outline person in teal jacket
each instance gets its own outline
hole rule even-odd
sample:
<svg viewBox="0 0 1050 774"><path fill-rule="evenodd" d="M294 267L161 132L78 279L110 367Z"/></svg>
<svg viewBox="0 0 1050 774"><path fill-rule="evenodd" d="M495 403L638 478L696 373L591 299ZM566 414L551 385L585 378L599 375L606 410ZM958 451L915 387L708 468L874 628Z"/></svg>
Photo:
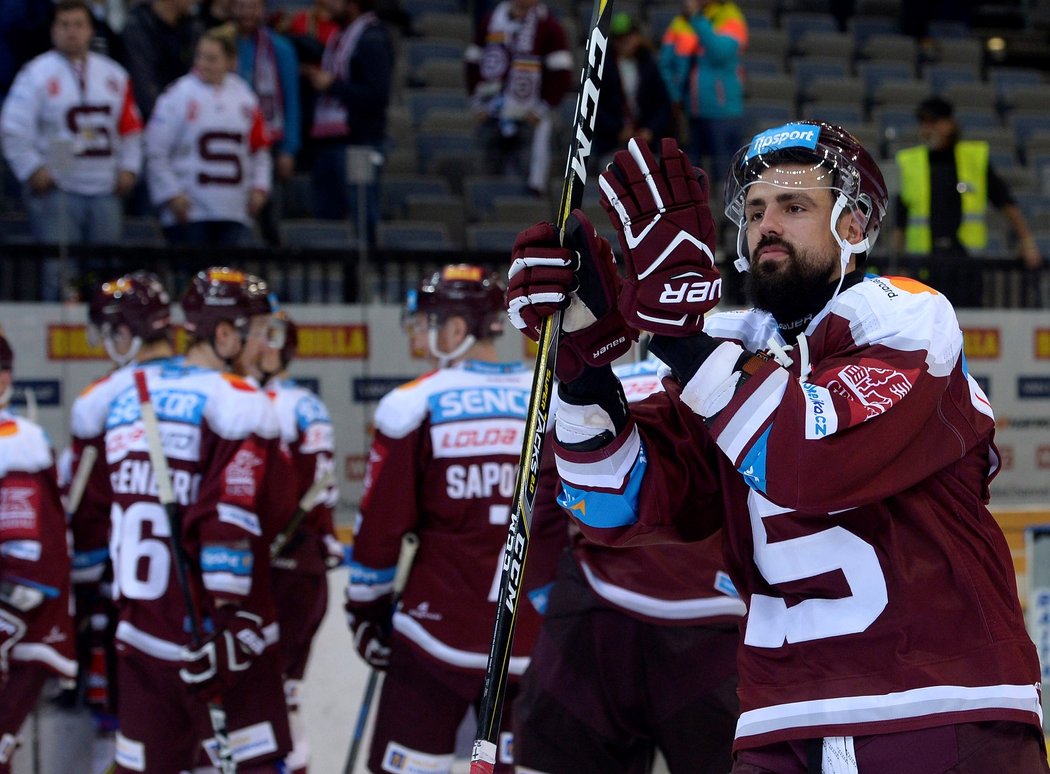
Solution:
<svg viewBox="0 0 1050 774"><path fill-rule="evenodd" d="M745 133L744 120L743 56L748 42L748 27L743 13L735 3L716 0L684 0L681 14L672 20L663 36L660 53L660 69L672 100L688 118L690 158L698 165L705 155L709 160L707 169L712 179L720 179L725 176L731 158L741 144Z"/></svg>

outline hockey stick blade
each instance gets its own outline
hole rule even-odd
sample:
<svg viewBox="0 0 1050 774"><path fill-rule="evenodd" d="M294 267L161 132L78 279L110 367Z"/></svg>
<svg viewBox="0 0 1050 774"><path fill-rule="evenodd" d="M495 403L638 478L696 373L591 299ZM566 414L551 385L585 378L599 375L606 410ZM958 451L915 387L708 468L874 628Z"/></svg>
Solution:
<svg viewBox="0 0 1050 774"><path fill-rule="evenodd" d="M350 749L342 774L353 774L381 672L375 669L371 669L354 728ZM395 611L419 546L419 537L414 533L406 533L402 538L401 550L395 572L393 587L394 595L393 604Z"/></svg>
<svg viewBox="0 0 1050 774"><path fill-rule="evenodd" d="M134 376L147 448L157 485L158 499L168 516L171 545L177 581L184 599L190 624L192 644L196 647L200 645L202 640L201 620L188 582L188 561L181 543L181 521L171 482L171 475L161 440L157 415L152 403L144 371L136 369ZM236 768L227 727L225 711L218 699L208 702L207 708L218 751L219 767L222 774L235 774Z"/></svg>
<svg viewBox="0 0 1050 774"><path fill-rule="evenodd" d="M554 373L561 323L561 312L543 320L526 419L526 430L518 466L507 541L504 552L497 608L486 672L478 728L471 759L470 774L492 774L496 762L498 733L507 684L514 628L526 559L542 454L554 391ZM587 179L586 163L592 147L597 109L607 57L612 0L594 0L590 28L585 47L586 59L582 71L560 202L555 223L563 240L565 224L572 210L580 205Z"/></svg>

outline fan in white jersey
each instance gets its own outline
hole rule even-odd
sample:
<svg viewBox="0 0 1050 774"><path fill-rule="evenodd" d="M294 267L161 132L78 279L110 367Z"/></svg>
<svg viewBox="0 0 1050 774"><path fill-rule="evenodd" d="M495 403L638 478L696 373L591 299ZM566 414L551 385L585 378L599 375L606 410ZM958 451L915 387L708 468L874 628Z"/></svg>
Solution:
<svg viewBox="0 0 1050 774"><path fill-rule="evenodd" d="M735 155L725 187L726 214L738 224L739 268L747 268L752 309L704 316L718 302L720 278L712 256L717 234L705 178L671 139L663 140L657 156L632 139L601 178L602 204L618 233L626 275L614 306L628 324L654 334L650 349L671 368L663 393L629 407L608 365L589 366L560 391L556 449L565 505L588 538L609 546L698 541L722 528L727 568L747 607L738 654L740 713L734 741L733 774L809 774L1049 772L1042 730L1039 658L1024 625L1008 544L987 507L990 482L999 469L991 405L967 369L959 321L945 296L909 278L864 275L863 265L877 237L888 199L884 178L871 154L843 127L801 120L761 132ZM614 286L614 270L585 244L566 281L558 280L572 319L580 320L596 275ZM535 284L517 290L530 307ZM593 324L565 335L579 339Z"/></svg>
<svg viewBox="0 0 1050 774"><path fill-rule="evenodd" d="M272 160L269 151L270 141L257 99L249 85L235 73L236 43L232 28L212 28L198 41L193 71L177 80L159 97L146 128L147 179L153 203L160 208L161 223L167 240L174 244L234 245L244 239L249 225L268 200L272 179Z"/></svg>
<svg viewBox="0 0 1050 774"><path fill-rule="evenodd" d="M73 650L73 629L69 603L69 557L56 473L49 441L42 428L8 411L12 390L13 352L7 340L0 333L0 774L9 774L21 724L36 704L45 680L53 674L68 680L76 677L77 667Z"/></svg>
<svg viewBox="0 0 1050 774"><path fill-rule="evenodd" d="M305 774L310 764L310 749L301 711L305 699L303 679L314 639L327 610L328 590L326 570L342 563L344 555L343 547L334 534L333 509L338 501L338 490L333 481L335 453L334 431L329 411L319 396L294 381L289 374L289 366L298 351L298 332L295 322L283 310L275 313L268 344L258 362L258 376L276 411L280 425L282 452L288 455L293 476L283 484L292 491L298 504L316 482L330 481L317 494L273 559L272 586L281 632L282 670L294 747L285 762L290 774ZM282 514L289 530L294 514Z"/></svg>
<svg viewBox="0 0 1050 774"><path fill-rule="evenodd" d="M134 101L127 71L113 60L89 50L93 27L91 11L83 0L63 0L57 4L51 31L54 48L30 61L21 69L4 103L0 119L4 157L23 187L23 195L34 239L40 242L117 244L121 239L123 227L122 198L133 188L142 165L142 120ZM55 276L45 276L46 297L56 297Z"/></svg>
<svg viewBox="0 0 1050 774"><path fill-rule="evenodd" d="M357 652L374 668L386 669L368 762L370 771L448 771L453 759L457 729L468 709L476 711L482 693L516 473L532 377L522 363L498 362L495 342L505 318L503 289L493 276L478 266L451 265L425 279L410 299L408 324L441 367L392 391L380 401L354 543L346 606ZM553 467L542 472L530 536L528 571L523 582L509 670L513 698L536 637L557 558L568 534L553 497ZM418 533L420 544L397 610L392 610L393 582L403 534ZM499 771L510 772L512 711L503 713Z"/></svg>

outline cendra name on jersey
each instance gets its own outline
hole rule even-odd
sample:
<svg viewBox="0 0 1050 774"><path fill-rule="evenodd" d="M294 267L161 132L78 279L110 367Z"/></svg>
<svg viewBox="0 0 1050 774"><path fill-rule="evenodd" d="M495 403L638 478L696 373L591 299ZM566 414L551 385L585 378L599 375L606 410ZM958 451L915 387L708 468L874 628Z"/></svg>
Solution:
<svg viewBox="0 0 1050 774"><path fill-rule="evenodd" d="M446 472L447 495L451 499L489 498L497 495L502 498L509 498L513 495L516 472L516 465L511 463L484 462L479 464L450 465Z"/></svg>
<svg viewBox="0 0 1050 774"><path fill-rule="evenodd" d="M151 464L148 460L126 459L109 475L114 494L146 495L154 497L158 496L157 480ZM192 474L187 471L175 468L171 470L172 487L176 501L181 505L185 506L197 501L201 476L197 473Z"/></svg>
<svg viewBox="0 0 1050 774"><path fill-rule="evenodd" d="M528 391L523 389L506 387L483 387L448 390L429 397L431 420L434 424L451 421L465 417L478 418L513 417L524 419L527 413Z"/></svg>

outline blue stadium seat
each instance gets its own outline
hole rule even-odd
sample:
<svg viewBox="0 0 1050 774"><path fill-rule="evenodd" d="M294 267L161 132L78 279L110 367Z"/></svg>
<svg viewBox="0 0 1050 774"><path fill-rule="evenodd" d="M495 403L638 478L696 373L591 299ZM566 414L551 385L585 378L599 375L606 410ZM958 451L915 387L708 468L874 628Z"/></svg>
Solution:
<svg viewBox="0 0 1050 774"><path fill-rule="evenodd" d="M418 127L429 112L437 110L448 111L465 111L467 107L466 95L464 91L451 89L424 89L412 89L406 92L405 100L408 105L413 125Z"/></svg>
<svg viewBox="0 0 1050 774"><path fill-rule="evenodd" d="M468 221L477 221L487 219L492 211L497 197L518 196L525 194L525 180L520 181L501 177L471 177L464 180L464 195Z"/></svg>
<svg viewBox="0 0 1050 774"><path fill-rule="evenodd" d="M470 250L497 251L508 255L521 228L521 224L513 223L484 223L468 225L466 232L465 247Z"/></svg>
<svg viewBox="0 0 1050 774"><path fill-rule="evenodd" d="M945 91L950 87L957 84L969 85L980 82L979 62L972 65L966 65L955 63L949 64L928 64L923 70L923 76L929 80L935 91L939 93Z"/></svg>
<svg viewBox="0 0 1050 774"><path fill-rule="evenodd" d="M417 158L421 173L429 171L433 161L441 153L453 153L476 154L477 141L473 133L454 134L449 131L435 134L427 133L419 133L416 138Z"/></svg>
<svg viewBox="0 0 1050 774"><path fill-rule="evenodd" d="M811 82L817 78L845 78L849 76L849 66L845 61L834 59L828 59L817 57L793 59L791 65L800 90L805 91Z"/></svg>
<svg viewBox="0 0 1050 774"><path fill-rule="evenodd" d="M409 71L414 71L426 61L435 59L440 60L457 61L462 60L466 46L460 41L435 39L409 39L404 42L404 49Z"/></svg>
<svg viewBox="0 0 1050 774"><path fill-rule="evenodd" d="M860 50L871 36L876 34L887 35L898 34L899 26L895 19L877 16L854 16L849 23L849 27L853 35L857 49Z"/></svg>
<svg viewBox="0 0 1050 774"><path fill-rule="evenodd" d="M785 72L784 62L783 58L770 55L751 55L749 54L744 57L744 66L747 76L760 75L779 75Z"/></svg>
<svg viewBox="0 0 1050 774"><path fill-rule="evenodd" d="M1048 81L1039 70L1026 68L1004 67L989 68L987 78L996 88L999 94L1003 96L1016 87L1035 86L1043 85Z"/></svg>
<svg viewBox="0 0 1050 774"><path fill-rule="evenodd" d="M929 25L929 31L930 37L937 39L948 38L954 38L959 39L971 37L971 32L966 23L961 21L939 20L932 20Z"/></svg>
<svg viewBox="0 0 1050 774"><path fill-rule="evenodd" d="M909 63L874 60L872 61L858 62L856 66L857 74L864 82L866 94L869 99L873 96L875 90L882 82L893 80L907 81L915 78L914 67Z"/></svg>
<svg viewBox="0 0 1050 774"><path fill-rule="evenodd" d="M802 117L808 120L817 120L840 125L848 128L863 123L864 117L864 111L860 105L834 102L817 102L808 104L802 111Z"/></svg>
<svg viewBox="0 0 1050 774"><path fill-rule="evenodd" d="M1016 142L1019 149L1023 149L1031 136L1037 132L1044 131L1050 128L1050 109L1041 110L1017 110L1010 114L1005 122L1013 129Z"/></svg>
<svg viewBox="0 0 1050 774"><path fill-rule="evenodd" d="M826 32L837 32L838 30L835 20L828 14L822 13L794 12L783 16L781 20L781 28L787 31L789 41L793 44L805 33L821 31Z"/></svg>
<svg viewBox="0 0 1050 774"><path fill-rule="evenodd" d="M428 251L433 250L446 250L454 247L446 226L442 223L422 221L395 221L393 222L380 222L377 226L376 236L377 246L383 249Z"/></svg>
<svg viewBox="0 0 1050 774"><path fill-rule="evenodd" d="M353 229L349 224L330 220L290 219L282 222L280 227L284 243L289 246L327 248L351 249L356 247L357 242Z"/></svg>
<svg viewBox="0 0 1050 774"><path fill-rule="evenodd" d="M447 196L451 195L451 188L445 180L431 176L412 174L414 175L384 175L380 184L381 196L381 208L382 216L387 219L402 216L404 212L405 202L410 195L422 195Z"/></svg>

